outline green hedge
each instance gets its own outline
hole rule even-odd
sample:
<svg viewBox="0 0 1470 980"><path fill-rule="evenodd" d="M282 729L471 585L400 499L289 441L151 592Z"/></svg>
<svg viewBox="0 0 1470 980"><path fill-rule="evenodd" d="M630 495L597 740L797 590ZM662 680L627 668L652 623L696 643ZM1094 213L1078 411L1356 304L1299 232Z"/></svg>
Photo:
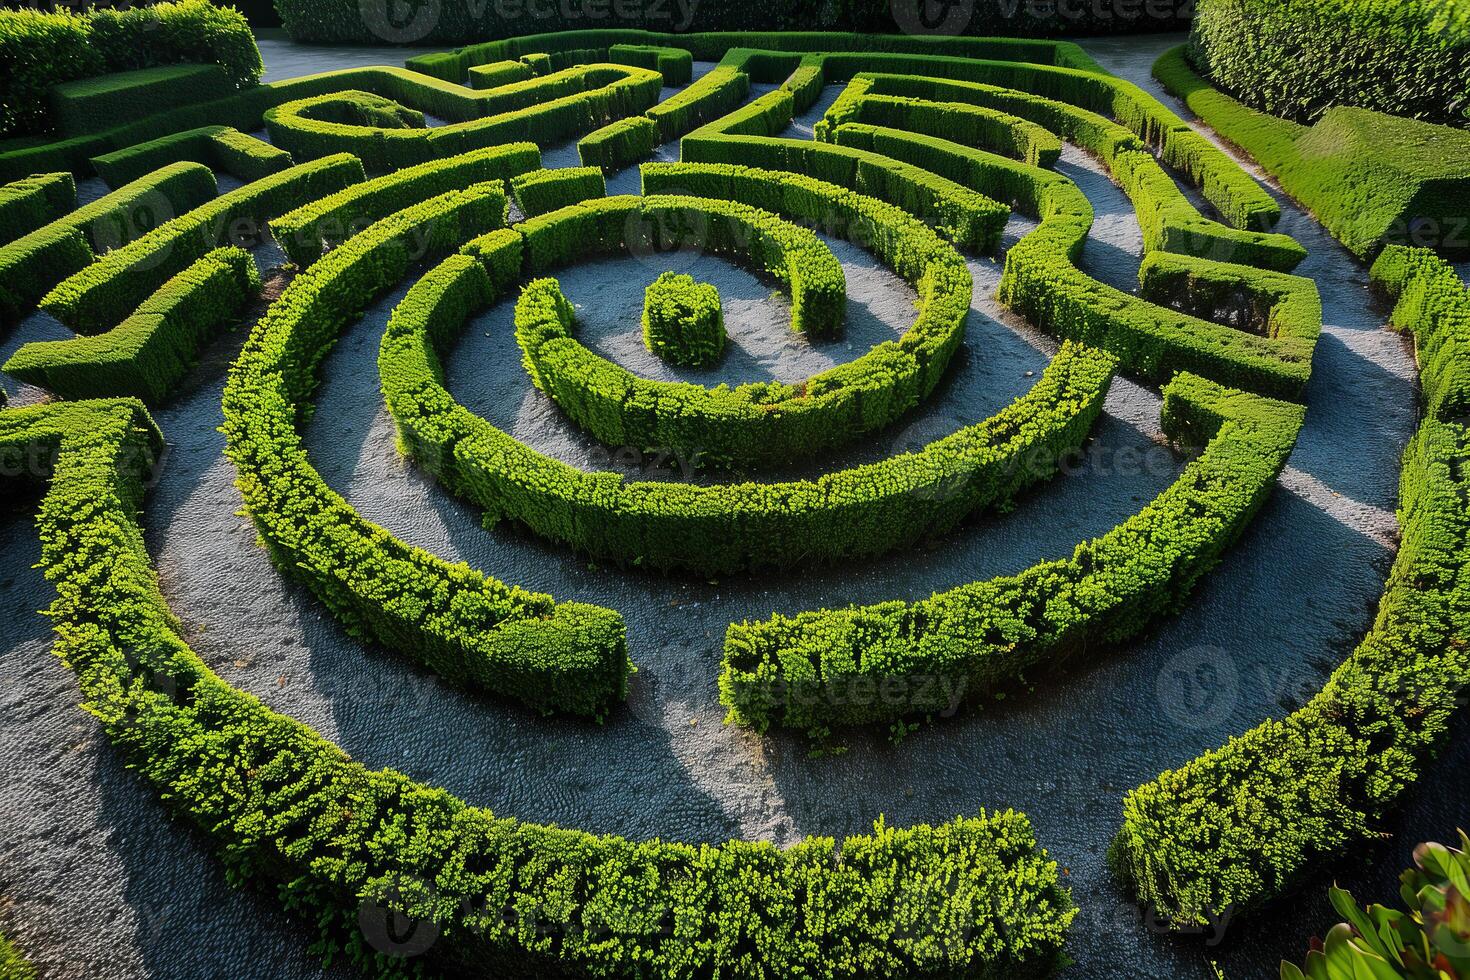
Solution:
<svg viewBox="0 0 1470 980"><path fill-rule="evenodd" d="M266 109L265 123L273 142L305 160L333 152L350 152L362 159L369 171L382 172L476 149L512 142L532 142L543 148L595 130L610 121L642 112L657 101L662 85L657 72L630 66L594 65L570 69L476 94L443 82L436 87L391 76L390 95L353 90L316 93ZM404 108L399 100L409 95L427 110L451 109L461 121L425 129L421 110Z"/></svg>
<svg viewBox="0 0 1470 980"><path fill-rule="evenodd" d="M606 196L606 185L602 170L596 167L538 169L516 176L512 181L512 189L516 202L525 216L534 217L591 199Z"/></svg>
<svg viewBox="0 0 1470 980"><path fill-rule="evenodd" d="M660 143L660 133L656 123L645 115L627 117L608 124L581 138L577 144L579 160L584 166L595 167L608 173L616 172L650 156Z"/></svg>
<svg viewBox="0 0 1470 980"><path fill-rule="evenodd" d="M181 0L117 10L92 10L81 16L62 10L50 14L29 10L0 10L0 62L8 69L0 79L0 136L48 132L54 125L48 94L53 86L113 73L181 64L218 64L231 89L254 87L263 69L254 37L242 16L234 10L215 6L205 0Z"/></svg>
<svg viewBox="0 0 1470 980"><path fill-rule="evenodd" d="M147 557L136 515L144 494L138 471L159 450L162 438L134 403L94 403L16 410L0 415L0 444L58 460L38 520L44 569L58 590L50 611L58 636L57 653L78 678L84 701L126 764L225 853L233 874L273 894L320 932L323 949L372 974L394 966L363 943L360 919L365 908L429 929L437 938L422 966L447 973L548 974L634 980L649 976L803 976L817 980L948 975L990 980L1046 976L1063 964L1062 945L1075 911L1055 865L1038 846L1027 818L1010 810L900 830L879 821L869 836L809 838L784 851L769 843L685 844L635 841L508 819L390 770L369 771L312 730L224 683L180 638Z"/></svg>
<svg viewBox="0 0 1470 980"><path fill-rule="evenodd" d="M1459 126L1470 126L1470 7L1441 0L1201 0L1191 31L1189 58L1201 73L1250 107L1305 123L1315 122L1331 107L1350 106Z"/></svg>
<svg viewBox="0 0 1470 980"><path fill-rule="evenodd" d="M335 247L372 223L406 207L472 183L504 180L540 168L540 154L534 144L520 143L486 148L402 169L386 175L350 185L337 192L313 200L268 222L272 236L292 262L303 269L321 257L324 247Z"/></svg>
<svg viewBox="0 0 1470 980"><path fill-rule="evenodd" d="M0 980L36 980L36 974L33 968L17 948L4 936L0 934Z"/></svg>
<svg viewBox="0 0 1470 980"><path fill-rule="evenodd" d="M505 85L525 81L533 77L534 72L531 66L519 60L503 60L494 63L472 66L468 70L468 80L470 87L479 90L495 89ZM458 77L446 80L459 81Z"/></svg>
<svg viewBox="0 0 1470 980"><path fill-rule="evenodd" d="M607 609L568 603L503 584L463 565L443 562L361 519L312 467L296 427L316 380L316 369L344 325L403 278L416 261L445 252L503 223L507 199L498 180L435 197L382 219L351 238L299 275L258 323L228 379L223 400L226 453L235 465L245 504L273 561L282 571L303 581L351 631L408 655L452 682L519 700L540 709L600 717L624 696L628 666L622 617Z"/></svg>
<svg viewBox="0 0 1470 980"><path fill-rule="evenodd" d="M167 164L183 160L195 161L231 175L245 183L256 181L290 167L294 161L289 153L229 126L215 125L187 130L93 157L89 160L92 170L110 187L116 187L145 175Z"/></svg>
<svg viewBox="0 0 1470 980"><path fill-rule="evenodd" d="M1425 417L1404 456L1398 513L1402 541L1371 630L1320 693L1282 721L1270 720L1223 746L1132 791L1123 802L1123 824L1109 853L1114 869L1168 921L1184 928L1257 909L1339 856L1377 841L1392 809L1417 782L1421 766L1442 747L1470 686L1470 509L1466 481L1470 436L1465 414L1470 362L1470 296L1454 271L1427 251L1389 247L1373 267L1374 282L1400 298L1392 323L1415 334L1427 404Z"/></svg>
<svg viewBox="0 0 1470 980"><path fill-rule="evenodd" d="M893 720L916 714L952 712L966 700L978 698L1038 666L1056 664L1073 652L1128 639L1183 601L1198 580L1212 569L1266 500L1295 443L1304 414L1300 407L1238 392L1191 375L1180 375L1164 388L1163 422L1169 435L1194 445L1207 438L1210 444L1175 483L1137 515L1102 537L1080 545L1070 558L1040 564L1017 575L964 586L917 603L891 602L731 625L727 633L720 689L732 720L764 730L773 723L806 730Z"/></svg>
<svg viewBox="0 0 1470 980"><path fill-rule="evenodd" d="M1454 258L1470 258L1470 136L1458 130L1349 107L1331 109L1310 128L1251 109L1214 88L1192 70L1180 47L1164 54L1154 66L1154 75L1220 135L1244 149L1278 180L1285 191L1312 212L1340 241L1361 257L1370 258L1385 244L1426 245Z"/></svg>
<svg viewBox="0 0 1470 980"><path fill-rule="evenodd" d="M698 283L690 276L664 272L646 289L642 325L643 344L653 353L668 363L699 368L712 366L722 358L726 344L726 335L719 292L712 284Z"/></svg>
<svg viewBox="0 0 1470 980"><path fill-rule="evenodd" d="M261 282L253 258L242 249L232 247L213 250L167 282L115 328L96 336L28 343L18 350L2 369L21 380L48 389L62 398L133 396L153 405L161 404L178 391L178 385L193 364L199 349L218 333L236 323L239 313L257 298Z"/></svg>
<svg viewBox="0 0 1470 980"><path fill-rule="evenodd" d="M96 333L116 325L167 279L222 243L222 236L236 234L242 224L263 231L268 220L364 179L361 163L349 155L342 154L302 164L224 194L101 256L98 260L58 283L40 302L41 307L79 333Z"/></svg>
<svg viewBox="0 0 1470 980"><path fill-rule="evenodd" d="M35 175L0 186L0 246L6 245L62 217L76 205L76 186L71 174L63 172Z"/></svg>
<svg viewBox="0 0 1470 980"><path fill-rule="evenodd" d="M1010 209L996 200L914 166L866 151L794 139L774 138L794 117L794 97L791 90L779 89L761 97L721 119L689 134L682 142L682 159L688 162L749 166L776 171L789 171L865 193L895 205L931 225L959 245L976 252L989 253L998 249Z"/></svg>
<svg viewBox="0 0 1470 980"><path fill-rule="evenodd" d="M233 82L219 65L180 64L115 73L63 83L54 87L50 93L52 116L64 137L92 133L116 126L119 121L128 121L180 106L224 97L234 89Z"/></svg>
<svg viewBox="0 0 1470 980"><path fill-rule="evenodd" d="M966 106L1001 112L1037 126L1052 139L1064 138L1097 155L1129 196L1138 215L1147 250L1164 250L1288 271L1305 259L1306 250L1289 236L1227 226L1203 217L1159 164L1147 142L1130 129L1098 113L1061 101L992 85L940 78L866 72L856 75L815 128L818 140L840 141L841 131L855 123L908 131L1022 159L1034 165L1029 148L1025 154L982 140L965 113ZM1250 195L1250 189L1229 187L1225 170L1202 158L1183 169L1206 175L1208 198L1236 213L1236 220L1249 223L1257 212L1235 204ZM1190 133L1174 131L1164 141L1164 155L1180 158L1196 152ZM1232 165L1234 183L1250 181ZM1043 164L1049 151L1032 142ZM1207 143L1212 154L1220 152ZM926 158L936 164L934 153Z"/></svg>
<svg viewBox="0 0 1470 980"><path fill-rule="evenodd" d="M920 297L920 313L906 335L796 385L757 383L727 389L641 379L569 339L548 349L547 390L571 417L606 444L678 451L715 464L755 467L813 457L885 427L925 399L939 382L962 338L972 290L971 277L961 256L915 218L879 201L798 175L710 165L660 164L643 167L645 201L656 204L641 221L629 221L636 199L597 206L616 211L606 221L608 247L625 249L630 227L645 235L682 235L685 229L698 230L700 247L715 250L797 285L793 307L803 325L818 318L807 310L822 281L832 284L822 308L838 323L843 313L841 268L821 241L802 229L771 220L770 214L813 225L868 248L916 288ZM565 248L550 252L538 241L527 264L530 274L543 274L579 257L579 244L601 240L584 225L569 224L577 211L546 220L567 229L558 238ZM662 197L666 188L699 195L696 199ZM786 230L776 236L759 229Z"/></svg>
<svg viewBox="0 0 1470 980"><path fill-rule="evenodd" d="M669 142L731 111L743 102L749 93L750 80L748 75L736 69L722 66L712 69L683 90L651 107L645 114L657 126L660 143Z"/></svg>
<svg viewBox="0 0 1470 980"><path fill-rule="evenodd" d="M665 87L681 87L690 83L693 73L693 57L689 51L674 47L650 45L614 44L609 47L607 60L614 63L627 64L656 70L663 76Z"/></svg>
<svg viewBox="0 0 1470 980"><path fill-rule="evenodd" d="M175 214L191 211L213 197L217 186L211 169L196 163L182 162L163 167L0 248L0 322L12 322L32 313L38 301L56 284L91 265L99 252L122 246L149 232Z"/></svg>
<svg viewBox="0 0 1470 980"><path fill-rule="evenodd" d="M458 405L442 386L437 349L451 340L473 312L507 292L523 263L535 270L526 241L512 232L502 232L452 258L413 289L391 319L380 353L380 372L389 409L400 431L400 444L452 492L486 510L492 519L509 518L591 555L659 568L678 568L708 574L884 553L947 530L978 508L1003 502L1055 471L1056 458L1078 447L1098 414L1111 377L1112 361L1101 353L1079 353L1054 364L1045 382L994 418L966 428L923 449L804 482L702 486L668 483L631 483L610 472L588 474L536 452ZM446 309L443 297L468 293L478 294L479 305L456 301Z"/></svg>
<svg viewBox="0 0 1470 980"><path fill-rule="evenodd" d="M838 123L830 112L818 125L817 139L824 139L823 133L844 122L865 123L875 126L907 130L926 135L940 137L972 147L1019 159L1031 165L1050 169L1055 166L1062 152L1062 139L1041 126L1001 111L960 103L939 103L905 97L872 95L856 101L850 115L844 114Z"/></svg>

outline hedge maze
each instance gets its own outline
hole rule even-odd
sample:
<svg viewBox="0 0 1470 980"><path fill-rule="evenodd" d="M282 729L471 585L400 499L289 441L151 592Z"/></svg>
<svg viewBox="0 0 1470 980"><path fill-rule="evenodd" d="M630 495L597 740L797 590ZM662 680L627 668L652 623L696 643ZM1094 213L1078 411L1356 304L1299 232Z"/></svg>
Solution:
<svg viewBox="0 0 1470 980"><path fill-rule="evenodd" d="M77 336L22 345L2 368L50 397L0 411L0 452L46 460L38 524L58 651L119 754L246 877L322 928L328 946L386 977L405 966L354 937L357 909L369 900L439 930L424 973L628 977L1031 977L1059 967L1076 907L1026 815L1007 810L796 845L640 841L515 820L389 770L373 771L212 670L171 614L138 522L165 433L151 419L222 333L244 338L222 390L224 449L264 556L377 655L394 654L480 696L597 722L618 717L640 658L620 610L522 588L517 567L480 568L434 554L364 517L317 469L304 438L329 350L365 312L396 297L376 355L382 398L406 460L484 516L485 534L524 534L595 563L599 575L752 576L844 563L874 565L1004 510L1056 475L1095 433L1118 377L1159 392L1163 433L1191 453L1175 481L1123 522L1058 558L914 599L792 610L716 627L718 693L731 725L811 733L930 720L1071 669L1073 656L1109 657L1183 607L1268 501L1300 434L1324 305L1313 280L1294 274L1307 249L1273 229L1281 209L1233 160L1140 87L1106 73L1074 44L1042 41L806 34L680 35L607 30L511 38L383 66L250 85L213 62L121 71L56 87L53 137L0 153L0 311L7 329L40 310ZM1402 545L1371 632L1310 703L1126 794L1110 861L1132 890L1180 928L1275 899L1310 866L1366 842L1439 744L1470 673L1466 415L1470 408L1470 300L1454 272L1428 252L1392 246L1372 269L1418 349L1427 409L1402 471ZM801 381L701 384L728 351L729 305L714 286L671 269L648 285L640 336L682 380L644 377L587 341L565 270L604 257L659 255L670 229L693 230L698 251L746 269L789 307L792 338L818 349L844 344L853 305L843 256L860 249L914 291L907 329ZM679 482L582 469L522 441L456 399L442 361L478 316L509 304L528 392L599 444L697 455L708 479ZM823 460L891 433L938 397L962 352L981 262L999 262L998 302L1053 339L1051 362L1012 403L923 444L852 466ZM1146 251L1132 292L1094 278L1085 259L1096 208L1063 165L1073 151L1096 158L1134 207ZM543 167L543 155L571 143L582 166ZM77 207L77 180L94 177L113 189ZM610 183L636 165L640 193L616 193ZM826 99L810 140L791 125ZM651 162L655 149L678 142L677 162Z"/></svg>

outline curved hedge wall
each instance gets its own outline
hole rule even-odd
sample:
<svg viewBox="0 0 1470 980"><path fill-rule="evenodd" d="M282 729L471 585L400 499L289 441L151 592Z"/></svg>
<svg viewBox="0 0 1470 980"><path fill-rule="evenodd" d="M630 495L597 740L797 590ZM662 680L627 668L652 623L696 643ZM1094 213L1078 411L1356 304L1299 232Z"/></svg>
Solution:
<svg viewBox="0 0 1470 980"><path fill-rule="evenodd" d="M1249 106L1308 124L1334 106L1352 106L1437 122L1470 127L1470 4L1448 0L1200 0L1189 44L1189 59L1205 76Z"/></svg>

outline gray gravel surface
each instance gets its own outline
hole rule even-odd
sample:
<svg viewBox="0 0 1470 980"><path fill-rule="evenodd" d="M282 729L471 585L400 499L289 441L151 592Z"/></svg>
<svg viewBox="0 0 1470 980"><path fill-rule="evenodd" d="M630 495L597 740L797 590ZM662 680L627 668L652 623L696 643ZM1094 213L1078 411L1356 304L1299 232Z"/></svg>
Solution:
<svg viewBox="0 0 1470 980"><path fill-rule="evenodd" d="M1318 280L1328 311L1301 442L1272 502L1186 609L1128 650L1096 650L1033 680L1035 690L920 731L894 748L880 735L847 736L845 755L812 760L803 738L759 737L723 725L714 684L724 626L733 620L849 602L912 598L1056 557L1127 518L1173 480L1183 460L1158 444L1158 396L1124 380L1117 384L1084 465L1026 497L1007 515L986 515L941 541L870 563L708 583L595 566L523 533L480 530L477 517L398 457L378 389L375 360L381 330L402 289L374 307L328 357L308 444L317 466L368 517L444 557L463 559L507 581L623 611L638 672L627 709L601 727L547 719L450 689L390 652L350 640L312 597L270 568L240 507L217 428L223 372L243 338L238 332L213 347L177 402L157 414L171 451L143 518L165 591L196 649L228 680L310 725L370 766L390 766L505 814L637 837L712 842L739 835L788 843L805 835L863 833L880 814L896 825L942 821L989 806L1023 809L1067 873L1080 907L1070 977L1210 977L1211 957L1233 977L1273 975L1276 960L1334 921L1323 895L1328 869L1289 906L1229 928L1223 945L1155 935L1102 862L1125 790L1298 703L1316 689L1368 626L1394 548L1397 458L1416 421L1413 364L1404 341L1384 331L1363 267L1289 203L1284 227L1313 251L1302 272ZM308 953L309 929L254 893L232 891L208 848L118 764L76 702L75 683L50 654L42 608L50 601L24 501L0 518L0 596L8 613L0 675L4 739L0 739L0 929L27 947L45 977L294 978L329 976ZM795 379L851 358L911 321L913 293L859 248L831 241L849 281L848 335L814 347L788 333L786 299L744 270L709 256L678 257L682 270L719 285L735 349L713 380ZM1027 390L1055 348L991 300L1000 269L994 259L975 259L976 297L965 346L932 402L868 445L783 475L799 475L910 449L986 416ZM510 330L510 302L475 319L446 363L449 385L465 403L539 449L586 468L612 467L648 479L690 479L679 467L593 445L528 384ZM670 264L627 258L586 262L561 276L591 345L635 370L674 377L637 342L642 289ZM1464 795L1450 790L1467 760L1463 738L1360 862L1334 871L1366 899L1385 899L1414 842L1470 822ZM1059 168L1084 186L1100 217L1084 259L1091 274L1126 289L1134 285L1142 242L1127 199L1086 156L1069 151ZM273 76L384 60L356 49L304 50L263 43ZM1143 83L1166 38L1088 43L1108 68ZM0 339L0 358L27 340L66 334L39 314ZM614 178L613 191L636 190L636 171ZM795 129L807 133L836 88ZM546 155L556 166L576 161L564 149ZM1029 228L1013 219L1009 241Z"/></svg>

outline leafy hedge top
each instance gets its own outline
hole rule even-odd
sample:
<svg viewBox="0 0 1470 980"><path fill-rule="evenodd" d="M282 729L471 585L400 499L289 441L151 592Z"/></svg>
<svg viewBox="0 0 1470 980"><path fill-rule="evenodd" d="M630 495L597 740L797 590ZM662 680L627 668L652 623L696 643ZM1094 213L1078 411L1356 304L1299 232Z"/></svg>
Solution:
<svg viewBox="0 0 1470 980"><path fill-rule="evenodd" d="M242 14L230 7L218 7L206 0L180 0L123 10L97 10L81 16L63 10L47 13L31 10L0 10L0 61L8 70L0 75L0 135L39 133L49 129L48 91L54 84L107 73L181 63L214 63L220 65L238 89L255 85L264 69L253 35Z"/></svg>
<svg viewBox="0 0 1470 980"><path fill-rule="evenodd" d="M1207 76L1251 107L1303 122L1313 122L1332 106L1355 106L1433 121L1470 126L1470 4L1462 0L1202 0L1192 29L1190 59Z"/></svg>

